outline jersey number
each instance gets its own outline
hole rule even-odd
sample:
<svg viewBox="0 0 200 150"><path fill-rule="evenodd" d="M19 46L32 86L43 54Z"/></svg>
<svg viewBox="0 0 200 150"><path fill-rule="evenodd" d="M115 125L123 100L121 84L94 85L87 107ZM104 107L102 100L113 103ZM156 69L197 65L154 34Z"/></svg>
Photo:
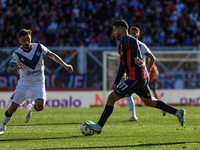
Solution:
<svg viewBox="0 0 200 150"><path fill-rule="evenodd" d="M123 90L127 88L129 86L127 84L123 83L118 87L121 88Z"/></svg>

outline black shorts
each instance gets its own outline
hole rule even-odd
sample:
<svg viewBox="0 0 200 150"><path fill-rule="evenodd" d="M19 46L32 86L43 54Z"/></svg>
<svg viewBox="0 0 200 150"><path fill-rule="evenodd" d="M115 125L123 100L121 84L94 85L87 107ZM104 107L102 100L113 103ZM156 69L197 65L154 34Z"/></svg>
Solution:
<svg viewBox="0 0 200 150"><path fill-rule="evenodd" d="M149 83L149 85L150 89L155 90L156 88L156 80L152 81L154 82Z"/></svg>
<svg viewBox="0 0 200 150"><path fill-rule="evenodd" d="M150 88L148 84L149 80L150 79L140 80L130 80L128 79L117 87L114 91L116 95L122 98L124 97L128 97L132 95L134 93L136 93L138 96L143 97L150 99L152 98L152 96Z"/></svg>

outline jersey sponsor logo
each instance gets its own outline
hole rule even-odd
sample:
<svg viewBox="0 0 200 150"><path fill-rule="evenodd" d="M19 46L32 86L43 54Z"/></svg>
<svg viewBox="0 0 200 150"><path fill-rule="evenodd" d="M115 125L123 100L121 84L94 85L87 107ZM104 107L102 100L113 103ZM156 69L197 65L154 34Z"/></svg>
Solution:
<svg viewBox="0 0 200 150"><path fill-rule="evenodd" d="M39 70L34 70L36 71L29 71L25 74L28 76L33 75L37 75L41 73L43 71Z"/></svg>
<svg viewBox="0 0 200 150"><path fill-rule="evenodd" d="M24 61L24 58L19 59L22 61Z"/></svg>

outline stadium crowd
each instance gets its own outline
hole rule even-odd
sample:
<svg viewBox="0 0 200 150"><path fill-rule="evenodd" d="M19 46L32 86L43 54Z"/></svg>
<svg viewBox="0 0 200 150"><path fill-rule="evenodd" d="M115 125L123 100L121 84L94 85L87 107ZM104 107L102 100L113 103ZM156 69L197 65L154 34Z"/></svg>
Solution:
<svg viewBox="0 0 200 150"><path fill-rule="evenodd" d="M200 17L199 0L153 0L149 1L141 0L27 0L1 0L0 7L0 47L10 47L20 45L16 39L16 32L23 28L30 28L33 32L33 42L40 42L47 46L77 46L82 45L91 47L110 46L116 46L117 44L112 35L112 24L114 20L120 19L124 19L128 22L130 26L138 26L141 30L141 35L140 40L144 42L149 46L187 46L198 45L200 40Z"/></svg>
<svg viewBox="0 0 200 150"><path fill-rule="evenodd" d="M43 44L46 46L78 46L82 45L92 48L107 46L117 46L118 44L112 35L112 23L118 19L125 19L129 24L129 26L136 26L141 29L140 40L147 44L147 46L195 46L199 45L200 37L200 2L197 0L153 0L149 1L141 0L27 0L0 0L0 47L18 47L19 45L16 34L20 29L25 28L32 30L32 42L38 42ZM87 80L86 87L101 87L102 77L102 69L92 58L87 57ZM6 74L6 68L9 64L4 65L5 60L10 56L11 52L5 51L0 51L0 62L1 66L0 70L0 74ZM66 78L67 75L61 70L58 75L61 82L67 86L69 82ZM73 50L60 52L54 51L65 60L73 53ZM70 62L74 67L76 73L77 57L74 57ZM46 66L54 71L56 66L52 67L52 62L47 59ZM102 52L92 52L100 61L102 56Z"/></svg>

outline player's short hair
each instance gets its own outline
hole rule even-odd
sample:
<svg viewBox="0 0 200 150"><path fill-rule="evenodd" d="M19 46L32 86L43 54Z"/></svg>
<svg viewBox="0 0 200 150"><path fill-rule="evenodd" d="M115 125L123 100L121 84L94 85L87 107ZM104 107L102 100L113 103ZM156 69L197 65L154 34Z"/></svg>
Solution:
<svg viewBox="0 0 200 150"><path fill-rule="evenodd" d="M29 29L21 29L17 34L18 38L21 38L19 37L24 36L28 34L31 35L32 31Z"/></svg>
<svg viewBox="0 0 200 150"><path fill-rule="evenodd" d="M119 27L120 26L125 27L127 30L129 28L128 24L125 20L121 19L122 20L118 20L113 23L113 26Z"/></svg>
<svg viewBox="0 0 200 150"><path fill-rule="evenodd" d="M135 27L131 27L130 30L135 30L139 33L137 34L140 34L140 29L139 28L134 26Z"/></svg>

